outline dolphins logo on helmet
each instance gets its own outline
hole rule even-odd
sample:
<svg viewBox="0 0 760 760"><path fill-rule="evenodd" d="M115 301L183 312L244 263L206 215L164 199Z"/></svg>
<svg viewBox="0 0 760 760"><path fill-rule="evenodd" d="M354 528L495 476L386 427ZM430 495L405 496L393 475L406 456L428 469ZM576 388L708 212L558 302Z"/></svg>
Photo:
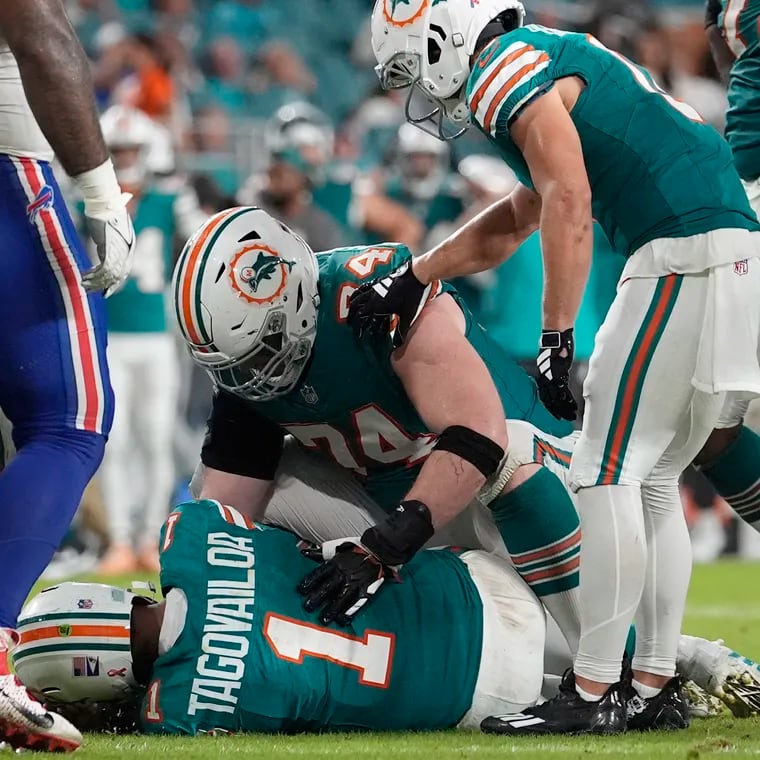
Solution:
<svg viewBox="0 0 760 760"><path fill-rule="evenodd" d="M280 256L271 248L261 245L247 246L235 254L230 265L229 276L233 287L240 296L250 303L263 304L275 301L285 289L289 273L290 273L296 261L288 261Z"/></svg>

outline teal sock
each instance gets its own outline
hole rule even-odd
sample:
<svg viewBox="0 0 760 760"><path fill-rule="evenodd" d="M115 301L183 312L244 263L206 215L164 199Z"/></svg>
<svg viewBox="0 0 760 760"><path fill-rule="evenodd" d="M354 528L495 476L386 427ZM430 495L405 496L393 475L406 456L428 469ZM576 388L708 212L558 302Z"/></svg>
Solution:
<svg viewBox="0 0 760 760"><path fill-rule="evenodd" d="M719 493L732 507L742 519L760 532L760 437L744 425L738 437L723 453L720 457L709 466L702 469L703 473Z"/></svg>
<svg viewBox="0 0 760 760"><path fill-rule="evenodd" d="M580 621L578 597L581 536L579 518L571 499L563 484L551 471L543 467L526 481L510 492L499 496L489 505L502 538L518 573L542 601L556 621L567 640L574 655L580 633Z"/></svg>

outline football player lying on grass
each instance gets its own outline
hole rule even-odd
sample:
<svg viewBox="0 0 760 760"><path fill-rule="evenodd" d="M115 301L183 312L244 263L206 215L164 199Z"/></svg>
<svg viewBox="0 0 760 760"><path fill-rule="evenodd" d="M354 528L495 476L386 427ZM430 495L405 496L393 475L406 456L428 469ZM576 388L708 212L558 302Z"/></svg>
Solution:
<svg viewBox="0 0 760 760"><path fill-rule="evenodd" d="M305 612L295 588L312 563L306 554L333 549L299 546L290 532L255 524L230 507L206 500L181 504L167 519L161 535L161 585L166 598L160 603L118 588L97 584L65 583L43 591L24 608L20 621L21 642L15 653L16 672L33 691L71 717L84 730L138 730L148 733L193 734L204 732L291 732L345 730L431 730L457 727L474 728L490 714L518 713L555 689L558 675L571 661L565 641L529 588L507 561L481 551L430 550L421 552L401 570L401 583L394 583L348 627L319 624L316 613ZM757 666L715 642L682 636L679 660L680 674L697 682L691 692L701 694L696 711L715 711L715 704L700 688L725 700L736 715L760 714ZM689 705L680 706L687 721Z"/></svg>

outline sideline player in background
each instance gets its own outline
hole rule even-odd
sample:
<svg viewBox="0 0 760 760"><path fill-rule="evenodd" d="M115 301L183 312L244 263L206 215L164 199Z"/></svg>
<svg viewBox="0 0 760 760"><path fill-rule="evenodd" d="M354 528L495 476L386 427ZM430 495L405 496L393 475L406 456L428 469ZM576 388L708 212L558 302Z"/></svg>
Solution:
<svg viewBox="0 0 760 760"><path fill-rule="evenodd" d="M760 216L760 28L760 0L733 0L722 4L720 0L707 0L705 20L706 32L715 63L728 86L729 108L727 114L726 137L732 149L735 164L743 183L753 210ZM747 411L748 401L739 399L724 410L717 431L696 461L721 495L745 522L760 531L760 436L741 423Z"/></svg>
<svg viewBox="0 0 760 760"><path fill-rule="evenodd" d="M100 123L121 186L132 195L128 209L133 216L136 238L135 255L130 275L123 289L107 301L109 339L108 360L114 393L118 403L100 474L111 542L97 572L102 575L128 574L139 569L158 573L157 536L169 510L172 491L175 484L173 441L178 408L179 374L177 344L168 319L167 294L176 239L186 240L205 219L193 193L178 193L179 184L171 182L156 183L151 171L151 148L156 142L159 127L146 114L133 108L115 104L104 113Z"/></svg>
<svg viewBox="0 0 760 760"><path fill-rule="evenodd" d="M106 330L103 294L117 289L127 275L134 237L123 196L103 142L93 98L89 64L59 0L4 0L0 5L0 224L3 251L0 257L0 405L12 423L17 454L0 476L0 575L0 739L14 746L49 750L74 749L82 743L80 733L66 721L44 710L9 671L7 653L18 639L14 630L17 615L31 588L52 557L72 519L84 489L100 463L113 412L113 399L106 362ZM91 262L80 243L49 163L55 154L85 199L85 217L98 254Z"/></svg>
<svg viewBox="0 0 760 760"><path fill-rule="evenodd" d="M373 15L372 41L385 89L408 88L407 118L445 139L460 135L473 119L524 183L433 250L352 298L350 317L359 330L384 327L391 314L400 314L400 331L420 309L436 279L474 273L501 264L527 235L540 227L544 262L543 331L537 365L541 398L555 415L575 419L577 406L567 385L574 352L573 328L588 277L592 248L592 216L598 220L615 250L629 257L619 289L597 336L583 393L587 401L582 432L571 463L583 533L580 586L582 634L573 672L559 697L530 711L536 720L502 723L504 733L619 731L648 704L679 699L674 657L691 571L690 544L676 483L683 469L699 452L718 423L727 392L760 395L759 335L760 228L732 164L729 148L692 108L666 95L645 72L591 37L533 25L523 28L524 8L517 0L488 0L404 5L378 0ZM635 698L626 699L618 665L625 639L635 615L644 641L633 662Z"/></svg>

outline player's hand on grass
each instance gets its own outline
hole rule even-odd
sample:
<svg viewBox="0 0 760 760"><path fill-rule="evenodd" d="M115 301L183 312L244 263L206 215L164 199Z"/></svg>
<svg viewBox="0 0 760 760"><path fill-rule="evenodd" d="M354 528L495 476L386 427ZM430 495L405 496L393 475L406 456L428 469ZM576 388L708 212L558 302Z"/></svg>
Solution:
<svg viewBox="0 0 760 760"><path fill-rule="evenodd" d="M438 284L438 282L426 285L420 282L414 274L410 260L389 275L364 284L352 294L349 304L348 322L359 339L364 336L378 337L391 333L394 349L402 345L410 328ZM397 324L393 324L393 317L398 317Z"/></svg>
<svg viewBox="0 0 760 760"><path fill-rule="evenodd" d="M572 366L574 354L574 345L573 328L561 332L546 330L542 332L537 363L538 372L536 379L541 400L548 410L559 419L576 420L578 406L569 387L569 373Z"/></svg>
<svg viewBox="0 0 760 760"><path fill-rule="evenodd" d="M323 563L304 577L297 590L304 597L303 608L309 612L321 610L320 623L327 624L334 621L343 626L349 625L355 616L380 589L387 578L397 578L397 568L383 563L379 558L363 545L358 537L351 537L326 542L319 547L301 545L303 555L315 560L324 559Z"/></svg>

